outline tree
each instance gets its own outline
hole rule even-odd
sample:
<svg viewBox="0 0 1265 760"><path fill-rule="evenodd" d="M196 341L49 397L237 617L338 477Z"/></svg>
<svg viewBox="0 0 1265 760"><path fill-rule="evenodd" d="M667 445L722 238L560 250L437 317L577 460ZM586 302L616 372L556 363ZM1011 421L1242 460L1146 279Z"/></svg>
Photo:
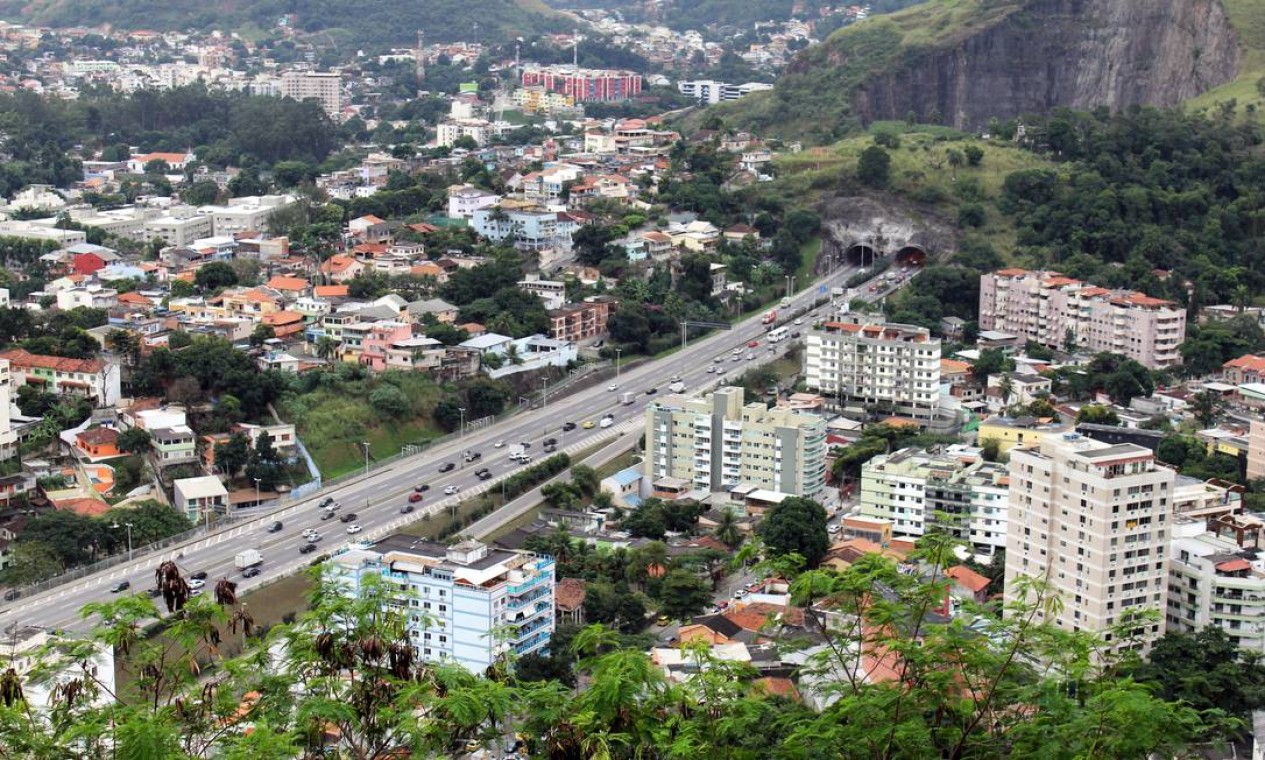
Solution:
<svg viewBox="0 0 1265 760"><path fill-rule="evenodd" d="M327 361L335 358L340 344L338 341L330 336L323 335L317 340L315 348L318 357Z"/></svg>
<svg viewBox="0 0 1265 760"><path fill-rule="evenodd" d="M770 554L774 556L785 556L794 553L800 555L809 567L815 567L824 556L830 544L826 513L820 504L813 500L800 497L791 497L775 505L765 516L757 530Z"/></svg>
<svg viewBox="0 0 1265 760"><path fill-rule="evenodd" d="M1004 372L1013 372L1015 368L1015 362L999 349L983 349L971 368L972 375L981 381L992 375Z"/></svg>
<svg viewBox="0 0 1265 760"><path fill-rule="evenodd" d="M616 255L611 243L616 239L617 235L613 227L599 224L584 224L579 227L572 236L573 249L579 262L591 266L595 266Z"/></svg>
<svg viewBox="0 0 1265 760"><path fill-rule="evenodd" d="M204 291L212 291L236 285L238 280L235 270L228 264L224 262L211 262L202 266L196 271L194 281L198 288Z"/></svg>
<svg viewBox="0 0 1265 760"><path fill-rule="evenodd" d="M1223 404L1221 397L1209 390L1205 389L1194 395L1190 403L1192 413L1199 424L1204 428L1210 428L1214 426L1221 412Z"/></svg>
<svg viewBox="0 0 1265 760"><path fill-rule="evenodd" d="M113 329L106 335L105 344L108 349L125 358L128 363L135 364L139 359L141 351L141 343L138 335L129 330Z"/></svg>
<svg viewBox="0 0 1265 760"><path fill-rule="evenodd" d="M1154 685L1162 699L1185 702L1198 710L1222 710L1231 716L1246 720L1252 711L1265 707L1265 664L1260 653L1238 647L1226 631L1216 626L1209 626L1193 633L1169 631L1154 644L1146 661L1132 669L1131 675L1141 683Z"/></svg>
<svg viewBox="0 0 1265 760"><path fill-rule="evenodd" d="M275 329L270 325L261 323L256 325L249 337L249 342L251 346L257 348L262 347L268 340L276 339L276 334Z"/></svg>
<svg viewBox="0 0 1265 760"><path fill-rule="evenodd" d="M120 451L139 454L147 452L149 449L151 441L151 435L147 430L137 427L133 427L120 433L117 440L117 444Z"/></svg>
<svg viewBox="0 0 1265 760"><path fill-rule="evenodd" d="M1077 412L1076 423L1085 423L1118 426L1120 425L1120 419L1114 410L1109 407L1099 404L1089 404L1084 406Z"/></svg>
<svg viewBox="0 0 1265 760"><path fill-rule="evenodd" d="M248 437L243 433L234 433L227 441L216 445L214 449L214 460L216 469L232 478L245 467L250 457L250 446Z"/></svg>
<svg viewBox="0 0 1265 760"><path fill-rule="evenodd" d="M31 584L53 577L65 569L59 557L53 550L43 543L31 541L19 541L11 547L7 565L0 573L0 580L9 585L20 586Z"/></svg>
<svg viewBox="0 0 1265 760"><path fill-rule="evenodd" d="M684 569L673 569L666 574L658 586L659 612L675 620L684 620L701 613L710 607L712 599L709 586L694 573Z"/></svg>
<svg viewBox="0 0 1265 760"><path fill-rule="evenodd" d="M194 206L207 206L215 203L220 193L219 187L214 181L204 180L194 183L183 190L181 196L185 203Z"/></svg>
<svg viewBox="0 0 1265 760"><path fill-rule="evenodd" d="M977 167L981 165L984 154L984 150L978 146L973 144L963 147L963 153L969 166L973 167Z"/></svg>
<svg viewBox="0 0 1265 760"><path fill-rule="evenodd" d="M409 416L410 408L409 400L398 387L389 383L382 383L369 394L369 404L379 416L385 420L403 420Z"/></svg>
<svg viewBox="0 0 1265 760"><path fill-rule="evenodd" d="M965 162L966 158L962 151L952 148L946 151L946 159L952 170L952 180L956 183L957 175L957 169L961 167Z"/></svg>
<svg viewBox="0 0 1265 760"><path fill-rule="evenodd" d="M889 181L891 159L887 151L880 147L872 145L863 150L859 157L856 172L857 179L864 184L871 187L881 189L886 187Z"/></svg>

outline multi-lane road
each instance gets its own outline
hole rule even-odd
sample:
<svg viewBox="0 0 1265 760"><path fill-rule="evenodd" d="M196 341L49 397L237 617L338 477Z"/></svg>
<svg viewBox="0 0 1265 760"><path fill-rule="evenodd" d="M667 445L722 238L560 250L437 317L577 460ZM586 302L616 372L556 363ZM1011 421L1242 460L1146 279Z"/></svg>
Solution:
<svg viewBox="0 0 1265 760"><path fill-rule="evenodd" d="M559 397L547 397L543 407L519 414L371 472L357 479L317 493L310 498L179 546L145 556L27 598L0 603L0 630L13 625L84 631L92 623L81 619L78 612L86 603L111 596L113 585L126 579L133 593L153 586L153 569L162 561L173 559L188 573L204 571L209 574L208 587L224 575L239 582L239 593L305 567L316 554L300 555L303 529L312 528L322 534L317 550L327 552L351 541L376 538L427 512L440 512L476 488L495 488L501 478L522 467L507 458L513 444L530 443L528 451L538 462L543 456L543 440L558 438L558 450L575 454L632 427L624 423L640 418L651 395L646 392L666 393L672 377L680 376L690 390L717 384L717 374L705 370L720 358L727 377L735 378L749 365L747 343L757 339L761 345L749 352L767 358L760 315L701 339L668 356L620 373L613 391L607 383ZM857 270L846 266L797 294L783 313L798 312L823 300L819 286L841 284ZM336 519L322 520L318 502L330 496L342 504L338 516L354 512L362 532L349 536L348 525ZM246 580L234 566L235 554L245 549L258 549L264 557L260 576ZM430 487L412 515L400 512L415 486L425 483ZM615 426L608 429L584 429L583 423L613 414ZM481 482L473 473L484 466L492 472L494 479ZM482 460L464 465L465 451L479 451ZM633 404L622 404L619 397L628 391L637 394ZM454 496L443 494L450 485L461 490ZM276 533L267 531L278 520L284 527ZM561 429L566 422L576 423L576 429L565 432ZM456 467L445 474L438 470L448 462ZM791 326L791 330L807 329L810 319L806 316L803 327ZM732 349L741 347L740 359L734 361Z"/></svg>

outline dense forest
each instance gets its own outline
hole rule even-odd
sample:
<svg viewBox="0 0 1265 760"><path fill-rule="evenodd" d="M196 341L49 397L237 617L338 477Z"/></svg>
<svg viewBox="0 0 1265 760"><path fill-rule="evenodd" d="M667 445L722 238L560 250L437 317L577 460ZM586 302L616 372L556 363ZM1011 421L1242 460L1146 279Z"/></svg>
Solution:
<svg viewBox="0 0 1265 760"><path fill-rule="evenodd" d="M87 91L77 100L47 99L26 91L0 97L0 152L5 160L0 166L0 195L8 196L30 182L64 186L82 179L80 161L71 156L76 145L101 149L106 160L124 160L131 145L143 151L181 152L192 149L207 166L269 167L280 161L321 162L338 147L337 128L315 102L210 90L200 84L163 91L142 90L130 95L106 91Z"/></svg>
<svg viewBox="0 0 1265 760"><path fill-rule="evenodd" d="M476 25L480 38L503 39L546 31L569 29L572 24L535 0L406 0L363 0L354 4L336 0L255 0L249 3L215 2L211 3L183 0L0 0L0 17L56 27L108 25L123 29L176 30L192 29L211 30L271 29L281 23L307 33L320 33L324 44L345 43L355 49L377 50L415 43L417 29L425 29L429 41L469 40Z"/></svg>

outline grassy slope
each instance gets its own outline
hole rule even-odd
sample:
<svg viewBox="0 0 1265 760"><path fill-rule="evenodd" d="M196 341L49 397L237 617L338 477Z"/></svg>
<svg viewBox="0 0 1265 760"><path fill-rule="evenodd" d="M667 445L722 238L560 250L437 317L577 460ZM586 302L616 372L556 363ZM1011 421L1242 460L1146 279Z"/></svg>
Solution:
<svg viewBox="0 0 1265 760"><path fill-rule="evenodd" d="M1004 256L1014 245L1015 230L994 206L1006 176L1013 171L1035 168L1053 168L1053 164L1037 155L1002 142L976 140L943 128L919 127L900 134L901 147L888 151L892 159L889 190L892 194L907 199L939 195L939 200L918 206L927 213L954 221L963 200L954 192L960 184L975 181L981 188L988 221L977 233L994 244ZM871 133L853 136L828 146L782 156L777 161L778 180L760 188L808 204L837 193L840 177L853 177L860 152L873 144L872 133L876 131L899 132L906 128L904 124L880 123L871 126ZM969 144L979 146L985 154L979 167L962 166L957 170L957 183L945 157L949 149L961 149Z"/></svg>
<svg viewBox="0 0 1265 760"><path fill-rule="evenodd" d="M1223 0L1231 21L1239 35L1242 52L1239 75L1235 80L1201 95L1187 103L1190 108L1205 108L1222 101L1236 100L1240 108L1253 103L1258 109L1265 106L1265 101L1255 85L1265 74L1265 0Z"/></svg>

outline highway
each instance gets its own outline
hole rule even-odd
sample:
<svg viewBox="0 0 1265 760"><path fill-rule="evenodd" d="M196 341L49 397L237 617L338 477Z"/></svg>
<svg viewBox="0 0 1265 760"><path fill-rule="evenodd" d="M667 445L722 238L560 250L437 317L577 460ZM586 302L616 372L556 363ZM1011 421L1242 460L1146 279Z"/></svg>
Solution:
<svg viewBox="0 0 1265 760"><path fill-rule="evenodd" d="M579 452L639 427L651 388L666 394L672 377L680 376L690 392L717 384L718 374L705 372L714 359L721 359L727 378L737 378L753 361L747 359L748 352L767 360L760 314L735 324L731 330L714 332L665 357L621 373L614 392L605 383L558 398L546 396L546 405L476 430L467 430L464 436L320 492L308 498L177 547L149 554L44 592L11 602L0 602L0 631L15 624L83 632L92 626L78 614L84 604L112 597L111 586L126 579L132 594L152 588L154 568L162 561L175 559L187 574L202 571L208 573L207 594L221 576L237 581L239 593L307 566L314 558L353 541L376 539L422 517L424 512L437 513L474 491L496 488L501 478L522 467L507 458L512 445L525 441L535 462L543 458L542 445L546 438L558 438L558 451ZM796 312L820 300L819 285L842 285L858 268L842 267L793 296L787 311ZM247 579L233 565L238 551L255 548L265 556L259 577ZM362 533L348 535L349 526L338 519L322 520L323 512L317 505L327 496L342 504L336 518L354 512ZM311 527L323 535L314 554L300 555L301 532ZM413 514L400 513L414 487L424 483L431 486ZM596 422L605 414L614 415L614 427L584 429L585 421ZM464 451L479 451L482 460L464 465ZM473 474L485 466L495 477L482 482ZM619 397L626 392L637 393L635 403L622 405ZM790 330L807 330L811 320L806 317L802 326L788 326ZM461 489L454 497L443 494L450 485ZM279 520L284 528L274 533L267 528ZM761 345L750 352L745 344L757 339ZM448 473L438 471L446 462L456 466ZM577 424L573 431L561 430L566 421ZM871 299L877 297L859 286L856 291Z"/></svg>

